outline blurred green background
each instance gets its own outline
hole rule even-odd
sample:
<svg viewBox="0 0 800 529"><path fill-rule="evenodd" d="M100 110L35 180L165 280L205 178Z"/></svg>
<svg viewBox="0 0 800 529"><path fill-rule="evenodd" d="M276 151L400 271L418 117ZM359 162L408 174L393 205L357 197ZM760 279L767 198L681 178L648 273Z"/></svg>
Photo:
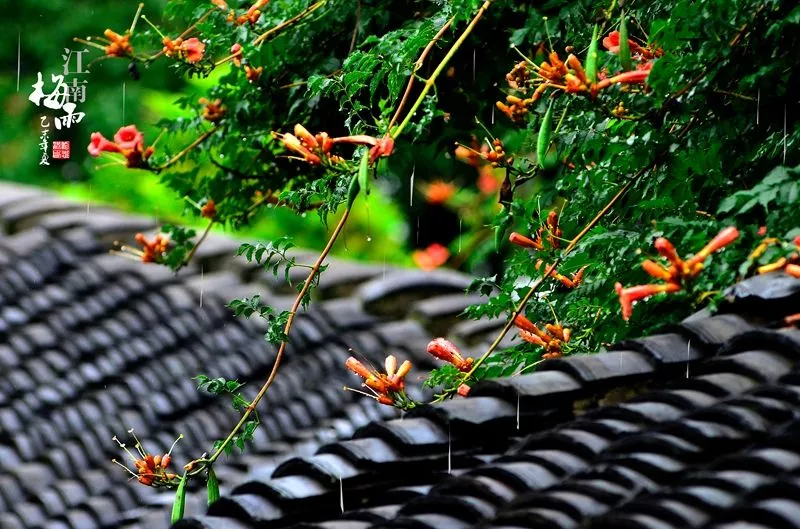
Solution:
<svg viewBox="0 0 800 529"><path fill-rule="evenodd" d="M110 139L120 126L134 123L144 132L146 143L154 141L160 130L154 126L161 118L181 116L181 112L173 103L179 95L194 93L200 98L228 66L222 68L206 79L181 79L162 61L156 61L148 70L139 66L140 79L135 81L128 70L128 61L117 59L92 61L103 55L101 51L73 41L73 37L101 36L107 27L121 33L130 26L138 4L133 1L30 0L17 4L15 13L0 20L1 55L0 98L2 105L2 125L0 129L0 179L46 187L77 200L108 204L123 210L156 216L161 222L183 224L182 211L189 206L159 181L160 177L151 173L108 164L107 158L90 158L86 150L91 132L98 131ZM410 264L409 234L405 213L394 204L387 192L375 186L368 198L362 198L344 233L343 243L336 245L333 254L355 259ZM63 113L38 107L28 100L38 72L42 72L45 94L53 89L49 74L62 74L64 48L75 50L90 49L83 56L88 75L75 77L86 80L86 102L78 104L77 111L86 113L83 121L67 130L56 131L51 124L50 140L70 140L72 153L69 161L50 159L50 166L39 166L39 116L45 114L52 118ZM270 209L263 212L252 225L235 235L246 240L268 240L289 234L298 247L321 249L327 238L327 231L315 213L301 216L285 210ZM165 0L147 0L143 11L153 21L159 21ZM163 24L161 28L176 34L186 28ZM194 138L172 138L178 148Z"/></svg>

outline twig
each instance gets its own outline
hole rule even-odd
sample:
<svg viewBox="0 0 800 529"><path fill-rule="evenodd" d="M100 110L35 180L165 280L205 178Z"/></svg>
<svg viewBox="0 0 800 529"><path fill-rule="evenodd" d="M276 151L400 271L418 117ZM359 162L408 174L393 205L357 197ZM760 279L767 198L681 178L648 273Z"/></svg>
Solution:
<svg viewBox="0 0 800 529"><path fill-rule="evenodd" d="M180 34L178 38L183 38L196 28L197 25L200 24L206 20L214 10L211 9L205 12L201 17L185 30Z"/></svg>
<svg viewBox="0 0 800 529"><path fill-rule="evenodd" d="M179 269L189 264L191 260L196 253L198 248L202 244L209 234L213 225L215 224L216 220L211 220L205 229L198 241L193 247L187 255L181 264Z"/></svg>
<svg viewBox="0 0 800 529"><path fill-rule="evenodd" d="M416 77L416 73L421 67L425 59L435 44L439 40L452 24L454 17L447 21L426 46L420 56L415 63L414 68L409 78L405 91L399 104L386 130L390 132L399 117L408 99Z"/></svg>
<svg viewBox="0 0 800 529"><path fill-rule="evenodd" d="M354 49L357 37L359 31L361 16L361 1L357 0L356 19L354 28L349 49L348 56Z"/></svg>
<svg viewBox="0 0 800 529"><path fill-rule="evenodd" d="M701 72L683 87L666 99L662 107L662 111L668 109L670 104L680 97L685 94L705 77L711 69L716 67L723 59L722 55L718 55L712 62L705 66ZM765 7L762 3L754 13L750 22L744 24L730 42L728 47L733 48L737 46L744 35L748 27L758 16Z"/></svg>
<svg viewBox="0 0 800 529"><path fill-rule="evenodd" d="M144 2L140 3L139 4L131 25L128 31L128 35L132 35L136 26L139 17L144 6Z"/></svg>
<svg viewBox="0 0 800 529"><path fill-rule="evenodd" d="M394 131L390 131L391 137L396 139L410 122L416 111L424 100L430 90L434 85L436 80L477 24L494 0L486 0L468 25L436 68L432 74L427 80L420 94L411 108L403 121Z"/></svg>
<svg viewBox="0 0 800 529"><path fill-rule="evenodd" d="M439 64L425 83L422 90L403 121L394 131L389 131L392 138L397 138L408 125L419 107L435 84L436 80L456 53L478 23L478 22L494 0L486 0L467 26L455 42Z"/></svg>
<svg viewBox="0 0 800 529"><path fill-rule="evenodd" d="M320 255L310 271L290 311L284 330L285 339L281 342L271 371L266 381L245 411L237 424L215 452L205 461L207 465L212 464L223 453L225 448L245 423L273 382L276 375L288 342L288 336L303 299L311 286L323 262L327 257L341 232L351 212L350 208L346 208L341 218Z"/></svg>
<svg viewBox="0 0 800 529"><path fill-rule="evenodd" d="M272 35L287 27L292 25L300 21L312 13L327 2L327 0L320 0L314 4L313 4L295 16L270 29L258 37L252 42L253 46L257 46Z"/></svg>
<svg viewBox="0 0 800 529"><path fill-rule="evenodd" d="M173 165L177 162L190 151L196 147L215 132L219 129L216 127L199 136L195 140L165 163L165 164L154 169L155 172L159 172Z"/></svg>

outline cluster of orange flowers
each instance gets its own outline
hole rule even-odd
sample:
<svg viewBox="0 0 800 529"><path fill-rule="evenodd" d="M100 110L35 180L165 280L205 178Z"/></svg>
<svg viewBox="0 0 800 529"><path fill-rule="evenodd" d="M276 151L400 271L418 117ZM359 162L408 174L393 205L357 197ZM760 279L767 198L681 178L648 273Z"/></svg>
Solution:
<svg viewBox="0 0 800 529"><path fill-rule="evenodd" d="M495 167L501 162L505 161L506 154L501 139L494 139L491 146L484 144L481 145L480 150L477 150L477 146L475 141L473 148L458 144L455 151L455 155L457 159L475 167L477 167L483 163L488 163Z"/></svg>
<svg viewBox="0 0 800 529"><path fill-rule="evenodd" d="M142 484L147 486L160 487L168 487L176 484L179 477L176 473L168 472L167 469L171 462L171 451L177 443L183 436L179 436L166 454L153 456L145 451L143 445L136 436L133 429L127 431L136 441L135 448L139 457L136 457L115 435L113 439L125 452L133 460L134 470L132 470L115 459L112 462L122 467Z"/></svg>
<svg viewBox="0 0 800 529"><path fill-rule="evenodd" d="M477 186L482 195L488 196L496 193L500 187L500 183L494 173L494 168L504 161L509 164L511 162L505 158L506 154L501 140L497 139L493 140L491 147L487 144L478 145L477 139L473 137L471 148L458 143L454 154L456 159L469 165L476 168L478 175Z"/></svg>
<svg viewBox="0 0 800 529"><path fill-rule="evenodd" d="M758 267L757 272L763 274L781 270L794 277L800 278L800 254L797 252L793 252L785 257L781 257L774 262ZM781 241L776 238L765 238L750 255L748 259L753 260L758 259L767 249L770 245L780 245ZM793 242L794 246L800 249L800 234L794 238ZM766 235L766 229L764 226L762 235Z"/></svg>
<svg viewBox="0 0 800 529"><path fill-rule="evenodd" d="M666 283L641 285L625 288L618 281L615 285L615 289L619 297L623 319L627 321L632 315L633 303L660 293L673 293L682 289L685 282L694 278L703 270L705 258L735 241L739 236L739 231L732 226L724 229L716 236L699 252L689 259L685 261L680 258L671 242L662 236L653 243L657 251L670 263L669 267L648 259L642 262L642 266L647 273L657 279L662 279Z"/></svg>
<svg viewBox="0 0 800 529"><path fill-rule="evenodd" d="M195 37L184 40L180 37L174 40L167 37L162 38L163 52L167 57L178 57L184 59L190 63L198 63L203 57L205 49L205 44Z"/></svg>
<svg viewBox="0 0 800 529"><path fill-rule="evenodd" d="M126 33L125 35L120 35L110 29L106 29L104 32L105 39L98 39L101 40L106 40L107 44L104 49L106 56L113 57L128 57L133 55L133 48L130 42L130 35Z"/></svg>
<svg viewBox="0 0 800 529"><path fill-rule="evenodd" d="M230 51L231 55L224 60L217 63L219 65L226 60L230 60L234 65L235 67L239 68L243 66L246 78L250 84L254 84L258 82L263 71L263 66L254 67L249 64L243 64L243 48L240 43L236 43L231 46Z"/></svg>
<svg viewBox="0 0 800 529"><path fill-rule="evenodd" d="M595 98L598 92L615 84L642 84L646 81L655 59L663 54L661 49L652 49L628 39L632 58L638 62L636 69L610 76L604 71L598 72L597 80L591 80L587 77L583 64L574 54L568 54L566 61L562 61L556 51L551 51L546 60L537 65L528 61L520 61L506 76L509 87L525 95L531 85L537 87L529 98L523 98L513 95L507 95L505 103L497 101L496 106L510 119L517 122L523 121L528 112L528 107L535 102L550 88L561 90L567 93L583 93ZM619 53L619 31L614 31L602 40L603 44L611 53Z"/></svg>
<svg viewBox="0 0 800 529"><path fill-rule="evenodd" d="M538 251L542 251L546 249L545 242L554 249L560 248L560 240L562 236L562 231L559 227L558 222L559 222L557 210L552 210L548 215L545 224L540 227L533 238L527 237L516 232L512 232L509 237L509 241L513 244ZM574 288L578 286L582 283L585 270L588 266L584 266L569 277L560 273L555 269L550 271L549 276L558 281L567 288ZM537 271L546 270L549 266L545 266L543 260L538 259L535 266Z"/></svg>
<svg viewBox="0 0 800 529"><path fill-rule="evenodd" d="M331 163L338 163L342 161L340 157L330 154L333 146L342 143L369 146L369 164L373 163L380 157L387 157L392 154L394 147L394 139L388 135L382 138L377 138L365 135L359 135L331 138L325 131L313 136L303 125L297 124L294 129L294 134L273 132L272 135L282 143L287 149L301 155L293 158L302 160L312 165L319 165L325 160Z"/></svg>
<svg viewBox="0 0 800 529"><path fill-rule="evenodd" d="M406 360L398 367L395 355L388 355L385 360L385 374L374 369L370 369L354 357L349 357L345 363L346 368L364 379L362 386L372 392L369 396L382 404L402 407L407 406L409 402L404 392L405 386L404 378L409 372L412 366L411 362Z"/></svg>
<svg viewBox="0 0 800 529"><path fill-rule="evenodd" d="M514 323L518 329L520 337L527 342L542 347L545 351L541 358L546 359L560 358L563 353L563 344L569 342L571 335L571 330L568 328L563 328L560 323L545 325L545 331L541 330L534 324L524 316L520 314L515 318Z"/></svg>
<svg viewBox="0 0 800 529"><path fill-rule="evenodd" d="M148 241L142 233L136 233L135 238L136 242L142 247L141 249L132 247L125 245L121 245L119 250L111 252L117 255L146 263L150 263L159 262L164 253L168 250L170 240L165 234L156 234L152 241ZM119 244L115 242L115 245Z"/></svg>
<svg viewBox="0 0 800 529"><path fill-rule="evenodd" d="M269 0L258 0L248 8L246 12L237 16L235 10L229 7L225 0L211 0L212 3L223 11L229 11L226 19L228 23L233 23L237 25L242 25L249 22L252 27L257 23L262 13L261 9L269 3Z"/></svg>
<svg viewBox="0 0 800 529"><path fill-rule="evenodd" d="M540 251L545 249L545 241L554 249L560 248L560 239L562 236L562 231L558 225L558 212L554 209L549 213L545 224L538 229L533 239L514 232L510 234L509 240L512 244Z"/></svg>
<svg viewBox="0 0 800 529"><path fill-rule="evenodd" d="M221 99L215 99L213 102L202 96L198 101L199 104L203 105L203 118L208 121L214 123L220 120L225 115L226 111Z"/></svg>
<svg viewBox="0 0 800 529"><path fill-rule="evenodd" d="M405 392L405 378L412 368L411 362L406 360L398 367L396 356L390 355L385 358L384 373L374 368L367 368L361 361L351 356L345 361L345 367L363 379L362 387L366 388L371 393L361 392L345 386L345 390L355 391L374 399L379 403L403 409L411 409L417 404L408 398ZM448 362L464 373L468 373L472 368L474 362L473 358L464 358L458 349L452 342L440 337L433 340L427 345L427 352L438 359ZM458 395L465 396L469 393L470 387L462 383L458 390Z"/></svg>

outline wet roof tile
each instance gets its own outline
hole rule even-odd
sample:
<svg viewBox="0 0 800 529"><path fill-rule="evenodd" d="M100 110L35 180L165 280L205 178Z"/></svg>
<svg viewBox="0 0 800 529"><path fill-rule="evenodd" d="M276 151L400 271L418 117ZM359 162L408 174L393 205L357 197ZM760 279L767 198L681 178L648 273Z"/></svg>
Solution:
<svg viewBox="0 0 800 529"><path fill-rule="evenodd" d="M233 529L294 526L328 529L486 527L733 527L740 519L757 526L787 527L797 521L796 482L779 477L797 473L800 400L799 331L766 329L762 324L794 310L800 300L800 282L780 273L751 278L729 290L720 314L702 311L658 334L614 344L611 352L544 362L536 373L478 382L467 398L419 408L399 419L387 408L339 389L357 382L341 368L351 346L376 364L390 351L412 359L420 370L437 365L423 350L433 334L450 334L472 348L488 339L503 321L455 322L454 315L476 299L463 295L470 278L456 273L408 271L338 262L323 279L322 299L297 319L297 337L268 396L252 451L219 468L224 497L203 514L203 491L190 492L191 513L178 527ZM184 372L204 372L246 381L245 394L252 397L275 352L263 342L263 323L236 321L224 306L226 298L260 288L265 300L289 307L291 292L251 265L230 259L239 243L215 235L198 253L198 263L177 275L105 254L113 238L127 240L152 222L107 211L82 211L49 198L35 205L42 192L0 184L0 216L13 233L0 238L0 363L7 372L0 389L0 525L21 529L97 527L166 528L170 497L125 482L126 474L112 472L106 456L116 451L109 438L133 426L151 445L166 448L181 431L186 435L173 454L177 460L201 452L224 433L233 415L228 402L199 394Z"/></svg>

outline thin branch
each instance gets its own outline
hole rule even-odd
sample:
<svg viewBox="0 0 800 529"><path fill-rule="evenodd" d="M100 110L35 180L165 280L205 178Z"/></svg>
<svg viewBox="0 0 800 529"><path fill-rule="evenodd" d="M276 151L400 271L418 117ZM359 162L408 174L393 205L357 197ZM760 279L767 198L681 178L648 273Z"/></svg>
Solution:
<svg viewBox="0 0 800 529"><path fill-rule="evenodd" d="M188 265L200 246L205 240L209 234L213 225L215 224L216 220L211 220L205 229L198 241L187 255L181 264L179 269L184 267L184 266Z"/></svg>
<svg viewBox="0 0 800 529"><path fill-rule="evenodd" d="M343 215L330 237L325 247L310 271L292 307L284 329L284 334L287 338L282 341L279 347L274 364L268 378L228 436L220 445L216 451L205 461L207 465L212 464L223 453L226 447L241 428L274 381L288 342L288 336L303 299L310 288L323 262L327 257L341 232L351 212L350 208L345 208Z"/></svg>
<svg viewBox="0 0 800 529"><path fill-rule="evenodd" d="M348 54L349 56L354 49L357 37L359 30L361 18L361 1L357 0L356 19L354 28L349 49Z"/></svg>
<svg viewBox="0 0 800 529"><path fill-rule="evenodd" d="M253 46L257 46L264 42L268 38L285 28L290 26L300 21L312 13L319 8L326 4L327 0L320 0L314 4L313 4L295 16L270 29L258 37L252 42Z"/></svg>
<svg viewBox="0 0 800 529"><path fill-rule="evenodd" d="M389 131L391 137L396 139L410 122L416 111L422 103L430 90L434 87L435 81L448 64L450 60L460 48L494 0L486 0L464 31L459 37L431 75L426 82L420 94L411 108L403 121L394 131Z"/></svg>
<svg viewBox="0 0 800 529"><path fill-rule="evenodd" d="M154 172L159 172L175 164L185 155L204 141L215 132L219 129L216 127L202 134L186 147L174 156L163 165L159 167L154 168Z"/></svg>
<svg viewBox="0 0 800 529"><path fill-rule="evenodd" d="M398 119L410 95L416 76L417 71L421 68L428 54L436 43L440 40L443 35L453 23L454 17L447 21L426 46L420 56L415 63L413 71L409 78L405 91L399 104L386 130L390 131Z"/></svg>
<svg viewBox="0 0 800 529"><path fill-rule="evenodd" d="M705 66L701 72L696 77L691 80L683 87L666 99L662 107L664 110L669 108L669 104L685 94L705 77L711 69L715 68L723 59L723 55L718 55L712 62ZM736 47L740 42L748 27L759 15L766 6L762 4L754 13L751 21L743 25L729 44L730 49Z"/></svg>

